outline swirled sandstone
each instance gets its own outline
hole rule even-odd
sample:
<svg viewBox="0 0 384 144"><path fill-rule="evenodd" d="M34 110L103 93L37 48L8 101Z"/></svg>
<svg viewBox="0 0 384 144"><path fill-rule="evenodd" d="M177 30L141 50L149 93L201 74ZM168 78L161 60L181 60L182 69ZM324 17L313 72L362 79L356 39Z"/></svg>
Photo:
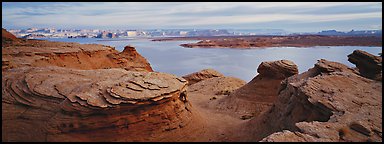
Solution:
<svg viewBox="0 0 384 144"><path fill-rule="evenodd" d="M186 87L187 83L185 79L168 74L156 72L136 72L119 69L80 70L58 67L23 67L11 69L3 73L2 82L2 135L3 141L156 141L167 132L184 127L193 120L190 104L187 100Z"/></svg>

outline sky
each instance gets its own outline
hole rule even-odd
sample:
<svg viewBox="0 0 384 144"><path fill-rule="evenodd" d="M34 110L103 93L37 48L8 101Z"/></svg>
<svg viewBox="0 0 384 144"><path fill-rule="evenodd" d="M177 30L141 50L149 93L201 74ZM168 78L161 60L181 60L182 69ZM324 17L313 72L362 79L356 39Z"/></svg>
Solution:
<svg viewBox="0 0 384 144"><path fill-rule="evenodd" d="M42 28L51 27L67 29L177 29L185 28L190 29L282 29L292 32L315 32L334 29L339 31L362 30L371 30L382 29L382 2L25 2L2 2L2 27L8 29L24 29L32 27Z"/></svg>

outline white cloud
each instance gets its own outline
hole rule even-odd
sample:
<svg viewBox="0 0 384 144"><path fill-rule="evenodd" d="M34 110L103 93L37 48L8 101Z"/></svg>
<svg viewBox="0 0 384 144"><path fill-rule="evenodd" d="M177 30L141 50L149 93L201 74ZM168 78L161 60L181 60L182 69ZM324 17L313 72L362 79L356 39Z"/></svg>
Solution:
<svg viewBox="0 0 384 144"><path fill-rule="evenodd" d="M231 3L225 2L219 3L215 2L183 3L185 2L169 3L161 3L157 2L149 3L143 3L133 2L125 3L106 3L54 3L49 5L39 6L3 8L2 21L8 24L28 26L47 25L70 26L121 26L150 27L154 28L161 27L184 26L201 26L231 24L235 25L245 23L261 23L279 21L288 21L300 23L313 22L321 22L351 20L359 20L369 18L382 18L381 8L382 9L381 3L361 3L351 2L347 3L325 2L310 2L306 3L288 2L279 3L275 2L269 3L265 2ZM373 9L380 9L380 11L374 12L347 13L337 14L305 14L306 11L336 6L339 7L359 6L364 7L369 7ZM248 9L251 13L232 13L226 10L235 10L239 7ZM254 13L254 10L273 10L273 13ZM217 15L209 15L210 11L218 13ZM183 13L190 13L187 15L180 15ZM370 25L382 25L374 23Z"/></svg>

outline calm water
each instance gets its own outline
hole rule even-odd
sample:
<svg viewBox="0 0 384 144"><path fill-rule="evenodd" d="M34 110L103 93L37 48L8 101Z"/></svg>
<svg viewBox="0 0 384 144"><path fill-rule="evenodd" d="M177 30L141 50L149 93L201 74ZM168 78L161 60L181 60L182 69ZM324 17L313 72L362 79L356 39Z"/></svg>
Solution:
<svg viewBox="0 0 384 144"><path fill-rule="evenodd" d="M100 41L101 39L82 38L78 39L59 39L51 38L50 41L60 41L86 43L93 43L114 46L117 50L122 51L125 45L130 45L136 47L137 51L148 60L155 71L169 73L181 76L208 68L212 68L222 73L227 76L237 77L246 81L250 81L257 73L257 68L260 63L264 61L268 61L285 59L290 60L297 64L300 73L306 71L314 66L318 59L324 59L339 62L351 67L355 66L347 60L347 55L350 54L357 49L363 50L375 55L382 52L382 47L341 46L327 47L329 46L322 46L306 48L296 48L292 47L278 48L275 47L262 49L248 49L244 50L223 48L224 49L216 49L212 48L208 49L200 48L184 48L178 45L184 43L192 43L198 41L158 41L154 42L147 39L133 39L121 41Z"/></svg>

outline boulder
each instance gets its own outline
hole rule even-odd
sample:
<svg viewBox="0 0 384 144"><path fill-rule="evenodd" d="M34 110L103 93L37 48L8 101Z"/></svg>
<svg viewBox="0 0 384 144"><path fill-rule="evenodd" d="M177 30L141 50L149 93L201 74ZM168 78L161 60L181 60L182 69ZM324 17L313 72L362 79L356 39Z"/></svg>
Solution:
<svg viewBox="0 0 384 144"><path fill-rule="evenodd" d="M216 71L212 69L204 69L202 70L201 71L190 74L183 76L182 77L188 81L188 85L191 85L203 80L215 77L220 77L225 76L219 72Z"/></svg>
<svg viewBox="0 0 384 144"><path fill-rule="evenodd" d="M367 52L360 50L354 50L352 54L348 55L348 61L349 61L354 64L355 64L359 71L361 75L370 79L379 80L377 81L382 81L382 57L373 55Z"/></svg>
<svg viewBox="0 0 384 144"><path fill-rule="evenodd" d="M287 60L279 60L277 61L272 61L262 62L259 66L257 70L258 74L259 72L260 77L266 77L278 79L283 79L298 73L298 66L291 61Z"/></svg>

